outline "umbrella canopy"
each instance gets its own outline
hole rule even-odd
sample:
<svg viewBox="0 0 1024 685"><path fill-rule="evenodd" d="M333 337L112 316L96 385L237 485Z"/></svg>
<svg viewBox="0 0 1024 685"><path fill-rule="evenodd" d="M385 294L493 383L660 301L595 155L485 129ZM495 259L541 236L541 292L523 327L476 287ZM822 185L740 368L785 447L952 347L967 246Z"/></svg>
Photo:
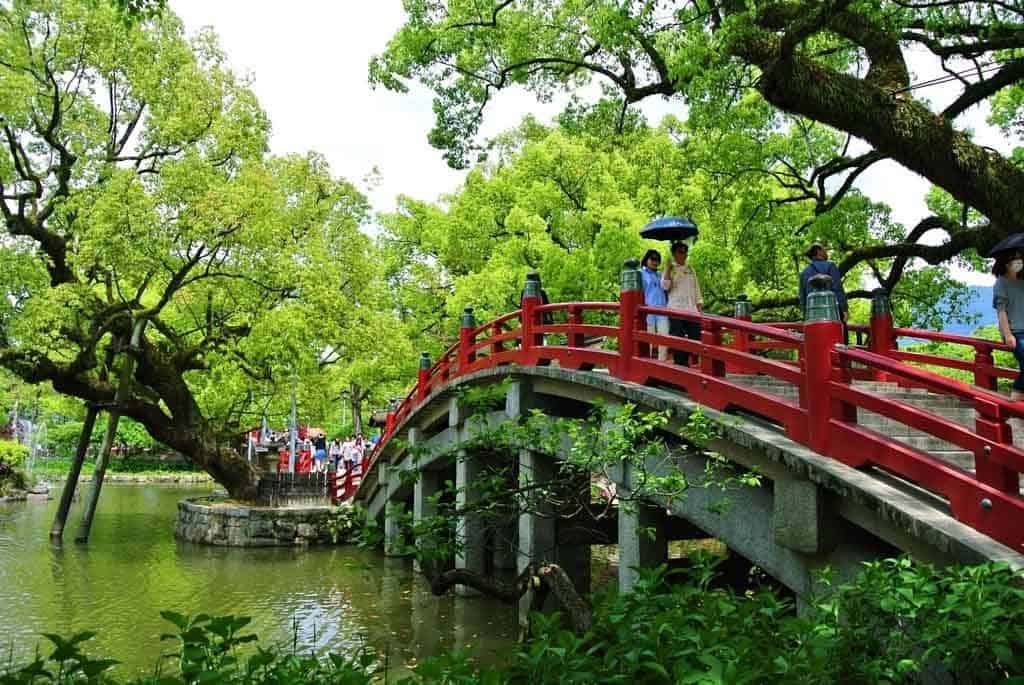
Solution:
<svg viewBox="0 0 1024 685"><path fill-rule="evenodd" d="M1016 233L1009 236L1001 241L991 249L988 255L990 257L994 257L999 253L1014 250L1019 250L1024 252L1024 233Z"/></svg>
<svg viewBox="0 0 1024 685"><path fill-rule="evenodd" d="M670 241L694 238L698 235L698 228L692 221L679 217L663 217L652 221L643 228L640 232L641 237L647 239Z"/></svg>

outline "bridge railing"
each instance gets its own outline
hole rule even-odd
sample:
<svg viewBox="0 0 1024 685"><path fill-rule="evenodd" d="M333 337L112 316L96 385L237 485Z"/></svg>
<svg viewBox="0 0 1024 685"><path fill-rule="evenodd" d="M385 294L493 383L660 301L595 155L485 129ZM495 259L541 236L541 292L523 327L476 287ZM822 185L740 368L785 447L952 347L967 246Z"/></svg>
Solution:
<svg viewBox="0 0 1024 685"><path fill-rule="evenodd" d="M792 440L855 467L874 465L947 499L954 517L1019 551L1024 550L1024 502L1019 493L1019 475L1024 469L1024 452L1013 445L1009 419L1024 418L1024 406L993 392L995 380L1014 374L991 363L991 352L1007 346L977 339L894 327L886 295L875 299L870 325L848 327L858 345L844 346L842 325L836 319L776 324L750 322L749 308L737 306L735 318L643 305L638 270L626 268L619 302L541 303L539 291L528 284L520 309L478 326L469 309L463 318L459 341L434 364L422 359L418 384L390 415L377 451L385 446L414 408L456 378L483 369L510 364L529 366L556 364L565 369L602 370L626 382L670 386L685 392L693 401L718 410L741 410L778 424ZM941 397L952 397L976 409L974 430L925 409L859 387L852 381L865 378L892 381L902 386L924 388ZM858 409L872 413L975 454L975 473L962 469L903 441L857 423ZM898 350L896 337L911 337L973 346L979 366L965 366L963 360ZM647 315L663 315L700 324L699 340L647 331ZM795 398L739 382L732 374L760 374L798 389ZM976 386L950 379L911 364L975 371ZM689 353L698 362L685 366L659 360L651 353L658 346ZM767 351L790 352L791 359L776 358Z"/></svg>

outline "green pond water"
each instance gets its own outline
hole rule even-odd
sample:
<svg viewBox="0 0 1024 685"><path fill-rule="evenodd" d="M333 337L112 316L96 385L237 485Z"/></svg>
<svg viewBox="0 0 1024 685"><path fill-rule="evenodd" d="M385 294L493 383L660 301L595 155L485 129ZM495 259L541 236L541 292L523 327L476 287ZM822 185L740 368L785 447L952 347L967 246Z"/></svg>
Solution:
<svg viewBox="0 0 1024 685"><path fill-rule="evenodd" d="M121 673L150 669L170 646L158 638L173 627L158 616L162 608L184 613L234 614L252 617L251 630L261 636L260 644L297 645L300 650L344 652L364 643L387 655L389 666L397 670L422 658L449 648L470 647L482 661L492 662L506 652L517 628L514 613L510 607L485 598L434 597L409 562L353 547L294 549L237 549L205 547L176 541L173 530L178 499L207 493L209 488L107 484L104 489L88 546L74 544L82 501L75 502L63 546L54 546L47 539L57 500L0 505L0 672L12 653L15 662L25 661L42 642L40 632L70 633L87 629L99 632L86 651L122 660Z"/></svg>

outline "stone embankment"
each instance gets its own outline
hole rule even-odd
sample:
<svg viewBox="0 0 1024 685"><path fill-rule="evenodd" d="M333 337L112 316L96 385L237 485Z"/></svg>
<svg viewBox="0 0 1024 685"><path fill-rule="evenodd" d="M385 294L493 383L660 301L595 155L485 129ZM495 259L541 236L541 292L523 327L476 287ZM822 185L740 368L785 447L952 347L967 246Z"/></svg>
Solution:
<svg viewBox="0 0 1024 685"><path fill-rule="evenodd" d="M211 498L184 499L179 502L175 532L179 539L190 542L219 546L249 547L300 546L316 544L332 544L331 524L338 511L330 506L278 507L263 507L234 504Z"/></svg>
<svg viewBox="0 0 1024 685"><path fill-rule="evenodd" d="M172 473L161 474L107 473L104 478L105 482L150 484L167 483L190 483L201 484L214 482L211 476L205 473ZM83 476L81 480L86 481L92 481L92 476Z"/></svg>

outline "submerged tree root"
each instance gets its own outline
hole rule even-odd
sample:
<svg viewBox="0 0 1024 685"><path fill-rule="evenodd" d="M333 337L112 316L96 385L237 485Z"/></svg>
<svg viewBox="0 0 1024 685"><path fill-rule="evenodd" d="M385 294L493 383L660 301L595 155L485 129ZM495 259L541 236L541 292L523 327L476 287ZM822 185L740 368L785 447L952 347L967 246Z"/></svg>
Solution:
<svg viewBox="0 0 1024 685"><path fill-rule="evenodd" d="M515 604L532 589L533 593L530 605L531 612L540 610L549 596L553 597L578 635L587 632L592 626L592 608L576 589L571 579L562 567L554 563L530 564L511 582L465 569L454 569L440 570L435 562L421 562L421 568L430 582L431 592L435 595L441 595L457 585L463 585L508 604Z"/></svg>

